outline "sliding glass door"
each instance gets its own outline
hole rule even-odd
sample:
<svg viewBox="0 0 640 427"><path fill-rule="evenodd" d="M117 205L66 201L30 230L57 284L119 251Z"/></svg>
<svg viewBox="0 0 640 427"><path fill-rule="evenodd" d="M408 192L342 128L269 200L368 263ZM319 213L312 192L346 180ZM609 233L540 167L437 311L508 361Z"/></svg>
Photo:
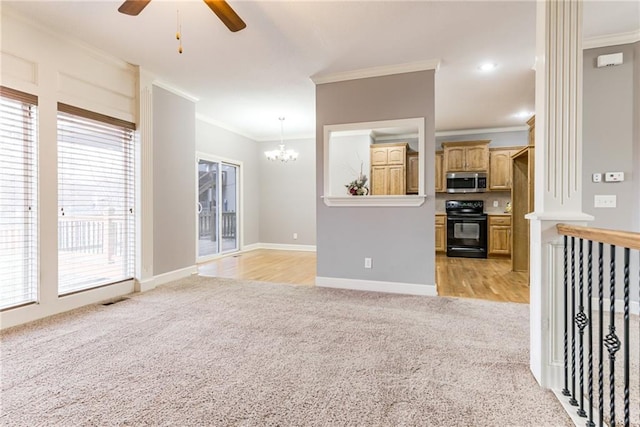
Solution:
<svg viewBox="0 0 640 427"><path fill-rule="evenodd" d="M237 214L239 190L238 179L240 166L225 162L200 158L198 162L198 221L197 225L198 241L197 253L199 262L218 254L238 250L238 227Z"/></svg>

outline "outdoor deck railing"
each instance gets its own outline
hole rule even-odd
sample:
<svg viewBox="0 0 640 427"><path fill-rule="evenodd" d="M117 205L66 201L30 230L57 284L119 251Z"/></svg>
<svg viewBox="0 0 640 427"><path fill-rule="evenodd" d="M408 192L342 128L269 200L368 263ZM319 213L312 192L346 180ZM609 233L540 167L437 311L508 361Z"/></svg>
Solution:
<svg viewBox="0 0 640 427"><path fill-rule="evenodd" d="M122 255L125 245L125 235L126 219L121 216L104 216L67 216L59 218L58 225L58 251L64 251L99 254L107 254L110 256L118 256Z"/></svg>
<svg viewBox="0 0 640 427"><path fill-rule="evenodd" d="M211 238L212 241L216 240L215 223L215 210L204 209L199 214L199 238ZM221 219L221 228L222 238L235 238L236 234L236 212L222 212Z"/></svg>
<svg viewBox="0 0 640 427"><path fill-rule="evenodd" d="M590 426L609 424L629 426L633 410L636 423L640 415L640 405L631 405L630 386L632 382L636 388L640 375L638 371L638 352L631 356L630 321L630 283L632 274L638 274L639 262L635 262L631 271L631 254L636 258L640 248L640 233L625 232L559 224L557 230L564 240L564 317L564 386L562 393L569 398L569 403L577 408L577 415L586 418L585 425ZM616 299L616 284L622 281L622 301ZM616 256L621 253L623 260L622 272L617 267ZM619 349L623 360L616 364ZM631 364L634 368L635 379L631 377ZM594 253L598 272L594 272ZM616 397L617 393L622 393L622 399ZM604 284L608 278L608 289ZM609 324L605 333L605 323ZM615 369L621 365L622 371ZM593 307L592 298L597 306Z"/></svg>

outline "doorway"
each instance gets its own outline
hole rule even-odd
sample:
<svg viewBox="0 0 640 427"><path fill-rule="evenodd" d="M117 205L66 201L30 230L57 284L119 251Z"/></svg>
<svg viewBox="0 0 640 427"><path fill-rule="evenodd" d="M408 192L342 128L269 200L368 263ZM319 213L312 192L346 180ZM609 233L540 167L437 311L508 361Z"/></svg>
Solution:
<svg viewBox="0 0 640 427"><path fill-rule="evenodd" d="M205 261L218 255L239 250L239 228L238 213L240 165L224 161L201 157L198 160L198 177L197 181L198 189L197 212L197 254L198 262Z"/></svg>

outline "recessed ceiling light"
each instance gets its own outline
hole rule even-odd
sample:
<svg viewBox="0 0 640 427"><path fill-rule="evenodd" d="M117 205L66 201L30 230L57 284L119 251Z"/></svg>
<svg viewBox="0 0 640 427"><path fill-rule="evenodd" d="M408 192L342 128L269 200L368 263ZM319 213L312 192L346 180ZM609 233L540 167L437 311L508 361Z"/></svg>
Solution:
<svg viewBox="0 0 640 427"><path fill-rule="evenodd" d="M492 71L496 69L497 68L497 64L496 63L486 62L488 63L484 63L479 66L478 69L482 71Z"/></svg>

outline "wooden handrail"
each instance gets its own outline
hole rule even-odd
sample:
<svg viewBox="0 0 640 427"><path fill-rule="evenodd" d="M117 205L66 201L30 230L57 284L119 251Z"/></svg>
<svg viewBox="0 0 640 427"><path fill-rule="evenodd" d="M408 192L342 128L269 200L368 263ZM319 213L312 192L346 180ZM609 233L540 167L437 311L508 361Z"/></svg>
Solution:
<svg viewBox="0 0 640 427"><path fill-rule="evenodd" d="M563 224L558 224L556 227L559 234L571 237L575 237L602 243L633 249L640 250L640 233L634 232L629 232L588 227Z"/></svg>

